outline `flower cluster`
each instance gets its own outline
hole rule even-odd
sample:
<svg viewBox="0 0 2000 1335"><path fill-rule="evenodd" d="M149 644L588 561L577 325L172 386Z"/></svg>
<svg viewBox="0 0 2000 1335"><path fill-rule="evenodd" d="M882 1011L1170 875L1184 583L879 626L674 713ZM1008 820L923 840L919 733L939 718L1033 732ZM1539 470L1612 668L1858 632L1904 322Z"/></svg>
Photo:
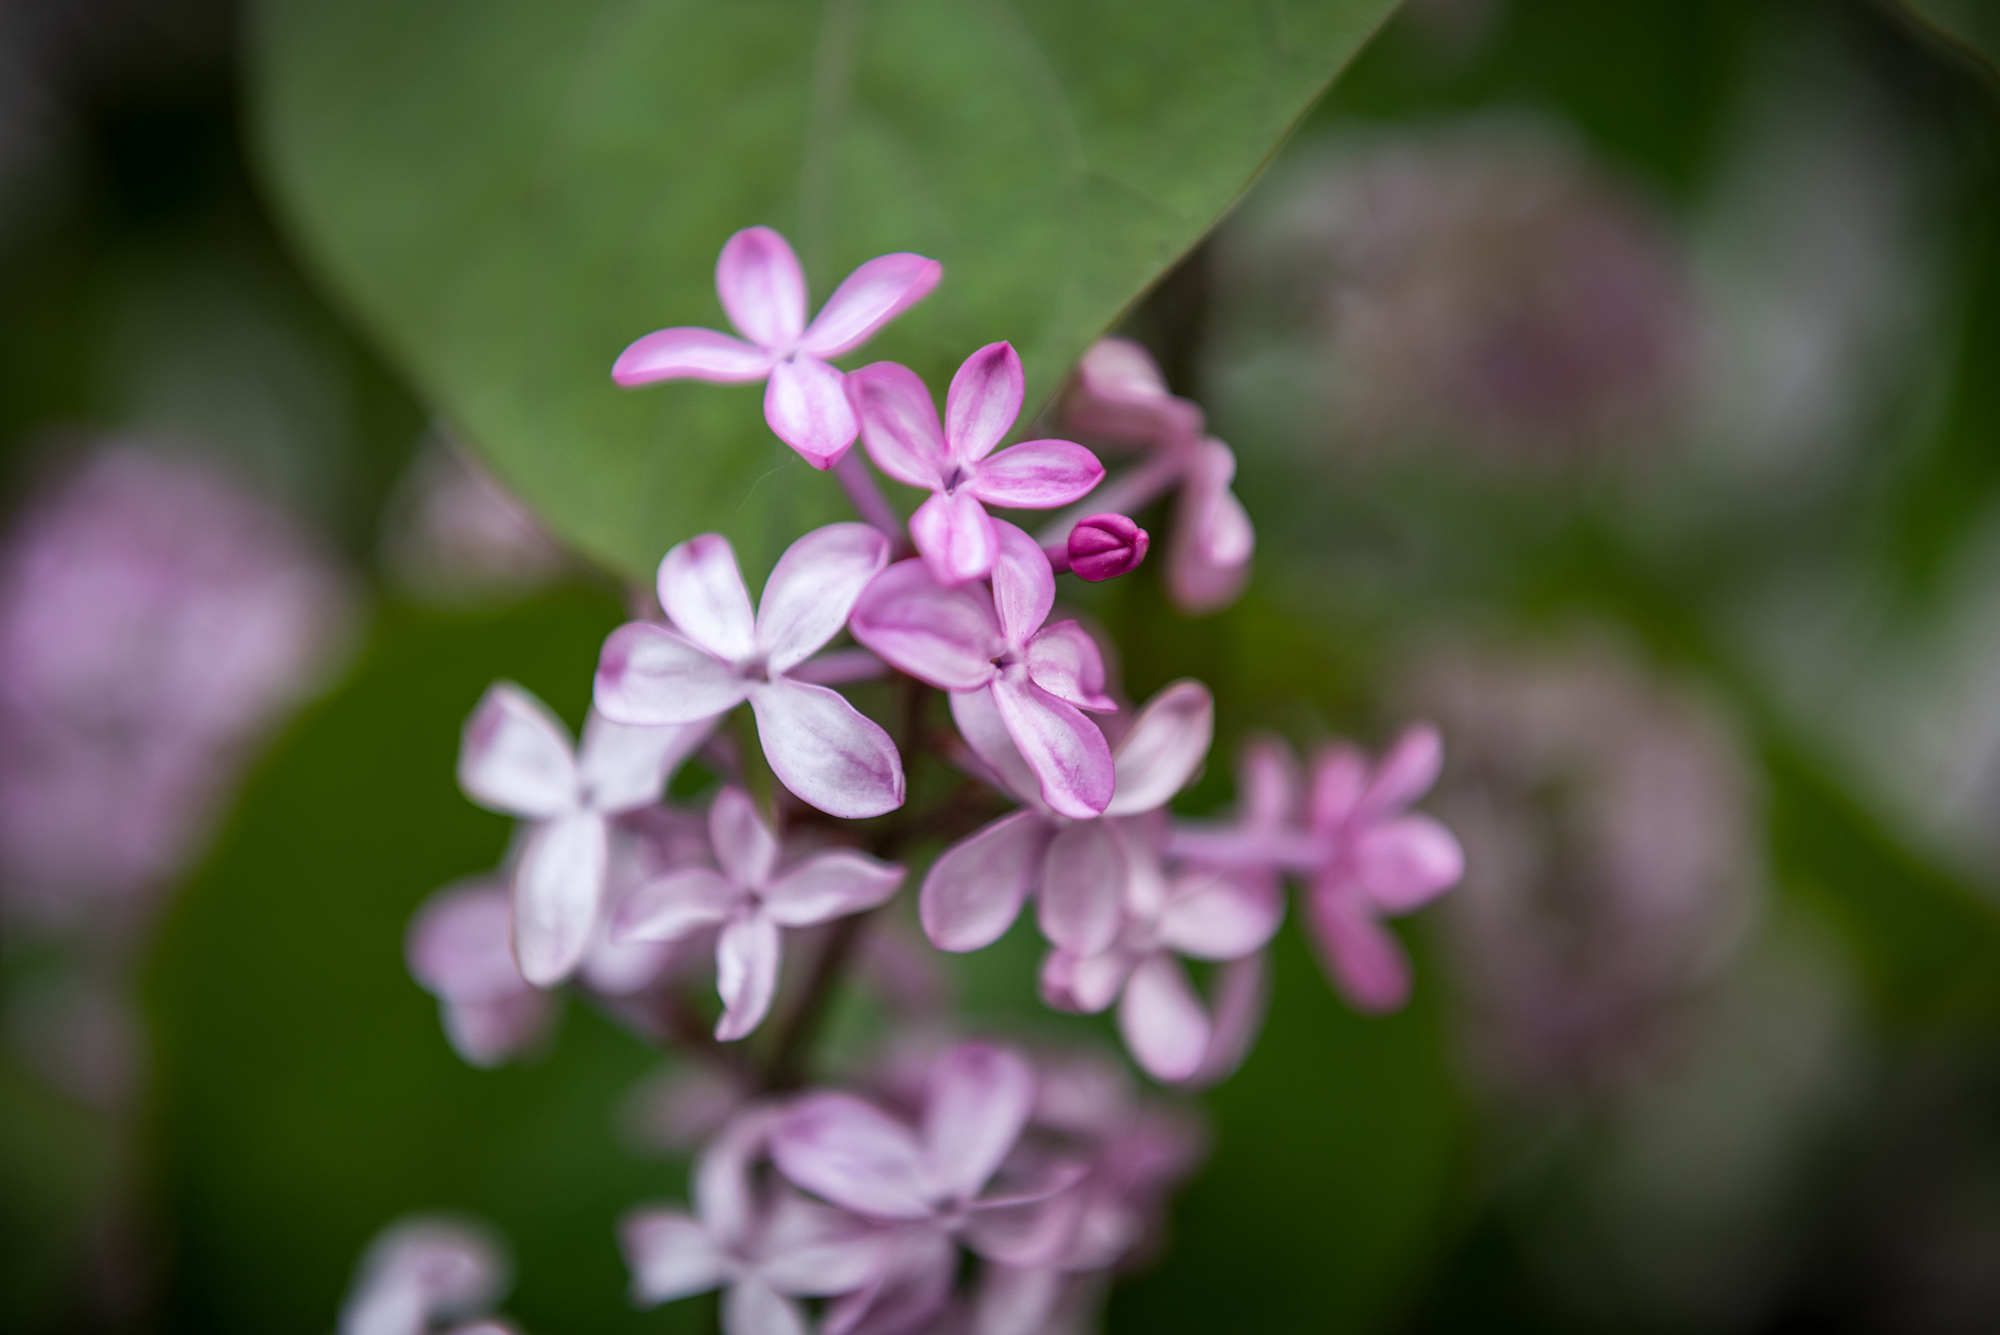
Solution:
<svg viewBox="0 0 2000 1335"><path fill-rule="evenodd" d="M553 989L571 979L645 1034L693 1048L712 1069L692 1212L645 1209L622 1232L642 1303L722 1288L731 1333L804 1331L813 1301L825 1332L1041 1331L1092 1302L1100 1278L1147 1239L1163 1192L1193 1163L1189 1132L1089 1063L1040 1061L976 1040L894 1068L862 1093L805 1087L812 1018L843 970L867 962L868 917L898 894L911 848L947 843L922 880L916 915L932 946L955 953L991 946L1030 905L1047 945L1039 987L1047 1005L1084 1014L1112 1011L1134 1061L1158 1082L1195 1088L1230 1075L1255 1039L1265 1003L1266 948L1285 915L1284 877L1295 874L1335 979L1362 1007L1392 1009L1408 992L1408 967L1382 918L1415 908L1459 879L1462 857L1442 825L1406 810L1435 779L1442 753L1435 732L1416 728L1378 767L1344 744L1320 757L1308 795L1273 742L1246 751L1242 814L1232 825L1189 825L1167 810L1208 761L1216 703L1199 681L1173 682L1135 712L1122 708L1106 644L1057 608L1059 575L1112 579L1141 565L1150 538L1124 513L1179 487L1166 582L1184 606L1211 610L1235 596L1247 572L1252 530L1227 486L1235 462L1135 344L1109 339L1092 349L1065 404L1066 420L1091 436L1152 453L1116 481L1081 444L1046 438L1003 447L1024 407L1023 365L1006 342L981 347L957 371L941 414L916 373L888 362L844 374L829 364L936 285L942 270L921 256L890 255L857 269L809 326L798 262L776 233L756 228L732 238L717 269L721 302L748 342L705 330L667 329L639 341L618 361L617 380L768 378L766 418L811 463L835 471L863 519L806 532L776 562L755 605L728 539L703 533L668 550L657 572L658 617L622 625L604 643L581 745L525 690L496 684L467 723L458 774L468 796L524 822L501 875L444 890L411 926L411 971L441 1002L451 1042L473 1063L505 1061L548 1031ZM884 677L903 703L897 736L834 687ZM693 756L721 780L700 810L664 797L675 770ZM1037 538L989 510L1084 507ZM886 476L926 493L905 525L862 455ZM716 1004L689 997L712 959ZM977 1285L960 1294L961 1250L977 1258ZM931 765L938 782L910 783L905 765ZM784 958L803 950L812 964L787 976ZM743 704L751 727L719 726Z"/></svg>

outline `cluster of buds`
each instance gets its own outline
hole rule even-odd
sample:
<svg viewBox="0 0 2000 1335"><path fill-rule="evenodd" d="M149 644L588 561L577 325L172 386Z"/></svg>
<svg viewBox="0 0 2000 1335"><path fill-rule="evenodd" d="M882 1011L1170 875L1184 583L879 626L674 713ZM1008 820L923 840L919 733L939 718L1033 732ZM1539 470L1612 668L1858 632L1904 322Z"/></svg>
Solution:
<svg viewBox="0 0 2000 1335"><path fill-rule="evenodd" d="M1166 810L1208 759L1215 702L1199 681L1169 684L1126 723L1100 642L1076 619L1054 619L1059 573L1108 579L1140 564L1148 536L1108 507L1035 537L985 508L1054 509L1113 491L1124 510L1181 488L1170 583L1186 606L1217 607L1240 588L1253 540L1228 484L1234 460L1135 345L1106 339L1088 357L1066 412L1091 434L1153 449L1153 457L1099 491L1106 471L1082 444L1049 438L998 448L1023 409L1022 363L1006 342L977 350L954 376L942 419L921 379L891 362L844 374L827 365L933 288L942 269L917 255L886 256L857 269L809 326L799 264L778 234L758 227L732 237L717 268L721 302L746 340L699 328L662 330L628 348L613 374L624 385L671 377L767 381L766 419L781 438L842 481L864 522L834 523L800 536L776 563L754 608L729 541L708 533L674 546L658 567L659 618L622 625L604 643L582 746L518 686L496 684L466 726L459 778L473 800L526 821L501 879L449 889L420 914L409 939L412 972L442 1000L451 1040L473 1062L503 1061L544 1032L551 990L573 979L650 1034L692 1047L736 1073L739 1094L697 1167L694 1213L645 1211L623 1235L642 1301L729 1287L724 1322L733 1335L805 1329L800 1299L825 1299L824 1331L1044 1330L1146 1237L1161 1194L1192 1164L1188 1138L1100 1077L1086 1098L1075 1066L1056 1070L985 1042L964 1042L877 1088L874 1097L807 1088L797 1042L868 915L899 893L906 847L958 834L923 877L917 915L932 945L958 953L993 944L1031 903L1048 944L1039 987L1049 1006L1087 1014L1113 1009L1133 1059L1158 1082L1196 1088L1236 1069L1262 1021L1266 946L1283 920L1287 875L1307 883L1309 917L1337 981L1365 1008L1392 1009L1408 994L1408 966L1382 918L1416 908L1458 880L1463 859L1444 827L1407 809L1435 779L1442 752L1434 731L1417 728L1377 767L1345 745L1323 755L1306 796L1275 743L1247 751L1242 818L1228 826L1181 825ZM756 1072L735 1045L760 1030L782 992L788 938L821 932L811 979ZM905 750L938 756L962 771L956 789L935 807L857 828L906 804ZM909 703L901 744L834 687L894 676ZM662 799L675 767L697 752L725 779L701 812ZM883 497L855 441L883 475L928 492L906 525ZM685 990L712 958L720 1013L710 1030ZM946 692L956 736L925 726L928 690ZM955 1294L962 1246L982 1260L975 1294ZM1204 998L1182 960L1216 965ZM717 726L747 703L755 735ZM974 830L962 813L1016 805Z"/></svg>

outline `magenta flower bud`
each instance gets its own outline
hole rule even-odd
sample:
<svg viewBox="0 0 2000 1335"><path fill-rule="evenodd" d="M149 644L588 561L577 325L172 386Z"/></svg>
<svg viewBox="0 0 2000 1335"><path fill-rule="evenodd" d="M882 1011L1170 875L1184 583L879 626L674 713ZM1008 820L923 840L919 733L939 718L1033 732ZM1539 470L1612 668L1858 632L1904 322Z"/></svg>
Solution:
<svg viewBox="0 0 2000 1335"><path fill-rule="evenodd" d="M1149 535L1132 520L1120 514L1107 513L1089 516L1078 522L1068 537L1067 550L1072 573L1089 582L1100 582L1126 574L1138 568L1145 558L1149 545Z"/></svg>

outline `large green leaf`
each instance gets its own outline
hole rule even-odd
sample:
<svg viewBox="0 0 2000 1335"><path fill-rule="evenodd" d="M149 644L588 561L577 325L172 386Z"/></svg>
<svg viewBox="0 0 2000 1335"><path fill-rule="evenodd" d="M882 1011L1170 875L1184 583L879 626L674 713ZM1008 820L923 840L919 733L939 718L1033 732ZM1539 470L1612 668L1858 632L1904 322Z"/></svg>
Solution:
<svg viewBox="0 0 2000 1335"><path fill-rule="evenodd" d="M764 428L758 388L678 384L627 394L612 389L608 368L626 342L664 324L720 324L711 267L725 237L751 223L774 224L797 242L817 298L858 262L888 250L918 250L945 262L944 285L859 355L905 361L939 388L960 359L986 341L1012 339L1027 364L1030 404L1043 402L1084 347L1220 217L1335 73L1393 6L1393 0L832 0L638 0L600 5L501 0L265 0L254 28L256 131L267 174L311 256L435 401L569 539L628 573L643 573L669 544L703 528L727 531L755 566L838 503L836 492Z"/></svg>

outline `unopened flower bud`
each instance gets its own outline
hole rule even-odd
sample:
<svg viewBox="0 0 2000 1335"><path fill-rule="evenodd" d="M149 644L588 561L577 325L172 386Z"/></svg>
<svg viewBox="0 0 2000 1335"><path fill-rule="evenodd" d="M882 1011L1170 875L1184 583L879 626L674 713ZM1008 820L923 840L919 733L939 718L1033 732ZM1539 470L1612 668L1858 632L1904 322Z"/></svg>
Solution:
<svg viewBox="0 0 2000 1335"><path fill-rule="evenodd" d="M1132 572L1143 562L1149 546L1149 535L1131 519L1115 513L1091 515L1078 522L1068 537L1067 548L1071 571L1086 581L1100 582Z"/></svg>

